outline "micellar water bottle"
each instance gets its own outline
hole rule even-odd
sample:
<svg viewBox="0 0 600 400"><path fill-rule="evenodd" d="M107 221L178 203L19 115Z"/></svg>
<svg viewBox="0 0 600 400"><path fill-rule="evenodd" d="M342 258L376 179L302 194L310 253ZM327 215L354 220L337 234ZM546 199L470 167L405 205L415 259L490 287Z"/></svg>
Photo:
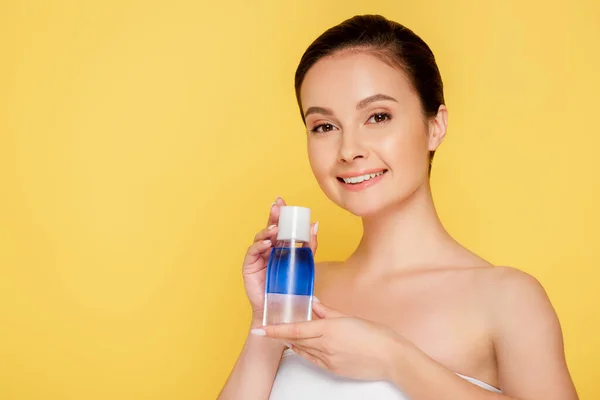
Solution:
<svg viewBox="0 0 600 400"><path fill-rule="evenodd" d="M266 273L265 294L263 325L267 325L311 320L312 312L312 298L314 286L314 260L312 250L307 246L310 239L310 209L296 206L281 206L280 211L277 240L271 251Z"/></svg>

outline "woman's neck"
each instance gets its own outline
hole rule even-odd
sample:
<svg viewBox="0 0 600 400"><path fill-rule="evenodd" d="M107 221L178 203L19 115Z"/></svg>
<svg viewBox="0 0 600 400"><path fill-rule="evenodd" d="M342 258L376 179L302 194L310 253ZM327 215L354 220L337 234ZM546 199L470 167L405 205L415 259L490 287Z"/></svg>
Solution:
<svg viewBox="0 0 600 400"><path fill-rule="evenodd" d="M440 265L446 255L458 245L444 228L436 212L429 185L425 184L403 202L373 216L363 217L363 236L357 248L348 261L355 265L366 273L372 269L382 273L419 268L429 268Z"/></svg>

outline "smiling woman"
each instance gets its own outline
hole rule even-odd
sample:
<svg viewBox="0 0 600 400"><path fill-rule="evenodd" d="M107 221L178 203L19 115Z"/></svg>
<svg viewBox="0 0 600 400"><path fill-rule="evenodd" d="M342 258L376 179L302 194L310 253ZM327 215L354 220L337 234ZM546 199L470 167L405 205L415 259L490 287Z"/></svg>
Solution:
<svg viewBox="0 0 600 400"><path fill-rule="evenodd" d="M411 30L381 16L371 15L353 17L326 31L311 44L300 61L295 80L298 105L307 130L308 157L315 178L328 198L344 209L363 219L363 234L359 245L346 261L316 265L315 290L321 301L314 302L315 321L261 327L265 270L269 250L277 233L278 208L286 204L281 198L270 209L268 227L257 234L244 260L243 271L246 289L254 314L252 329L241 354L219 398L224 399L397 399L429 400L438 399L497 399L564 400L577 398L565 360L560 323L545 292L536 279L514 268L494 266L458 243L441 224L433 202L429 179L433 155L445 138L448 121L441 76L430 48ZM317 246L317 224L312 229L310 247L314 253Z"/></svg>
<svg viewBox="0 0 600 400"><path fill-rule="evenodd" d="M444 105L421 99L427 95L420 95L404 70L390 63L382 62L382 56L355 46L347 48L341 48L331 55L323 57L308 70L298 89L302 103L306 106L305 123L309 131L308 140L308 156L314 175L326 195L355 215L364 216L377 212L379 208L390 205L399 198L405 198L418 189L427 179L428 170L427 166L444 137L446 128L446 109ZM356 181L365 179L364 175L385 172L376 179L356 185ZM436 109L436 113L424 111L422 104L428 103ZM413 64L426 63L412 55ZM351 183L341 182L336 178L351 178ZM376 182L379 188L363 192L362 189L373 187ZM389 194L382 197L382 191Z"/></svg>

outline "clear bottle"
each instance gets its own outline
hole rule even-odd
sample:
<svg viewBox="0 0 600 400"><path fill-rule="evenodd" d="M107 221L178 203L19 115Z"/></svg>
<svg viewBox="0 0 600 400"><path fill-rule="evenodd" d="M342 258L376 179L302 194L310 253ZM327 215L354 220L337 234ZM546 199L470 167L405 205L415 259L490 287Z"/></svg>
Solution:
<svg viewBox="0 0 600 400"><path fill-rule="evenodd" d="M312 312L312 299L314 287L314 260L312 250L307 246L310 239L310 209L296 206L281 206L280 211L277 240L271 251L266 273L265 294L263 325L267 325L311 320Z"/></svg>

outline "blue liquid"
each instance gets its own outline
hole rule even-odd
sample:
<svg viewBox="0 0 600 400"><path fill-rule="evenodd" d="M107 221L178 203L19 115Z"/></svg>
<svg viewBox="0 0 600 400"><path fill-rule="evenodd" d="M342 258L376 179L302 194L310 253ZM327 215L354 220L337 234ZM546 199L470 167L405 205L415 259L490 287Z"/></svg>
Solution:
<svg viewBox="0 0 600 400"><path fill-rule="evenodd" d="M314 261L311 249L307 247L274 247L271 252L267 268L265 293L284 294L306 296L312 296L314 285Z"/></svg>

